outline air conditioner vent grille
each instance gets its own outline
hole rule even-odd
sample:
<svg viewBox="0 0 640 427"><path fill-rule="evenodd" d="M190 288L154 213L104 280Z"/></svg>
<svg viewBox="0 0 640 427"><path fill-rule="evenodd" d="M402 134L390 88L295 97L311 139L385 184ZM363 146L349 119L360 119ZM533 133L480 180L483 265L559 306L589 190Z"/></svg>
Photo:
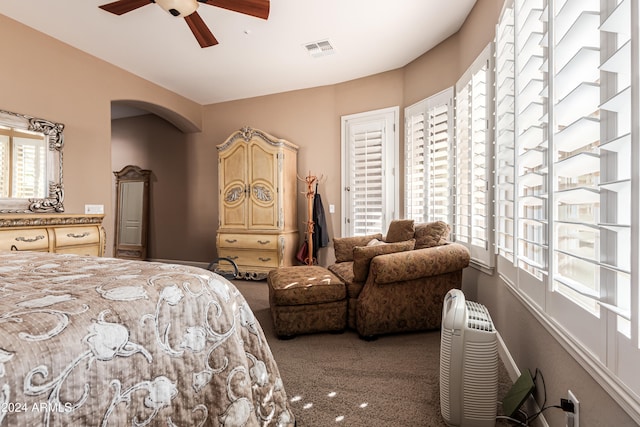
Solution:
<svg viewBox="0 0 640 427"><path fill-rule="evenodd" d="M304 46L307 51L309 55L315 58L324 56L335 53L335 49L334 48L329 40L315 41L317 42L306 43Z"/></svg>
<svg viewBox="0 0 640 427"><path fill-rule="evenodd" d="M467 313L467 317L468 319L467 324L468 328L480 331L490 332L494 332L494 327L488 311L486 307L478 303L470 301L466 301Z"/></svg>

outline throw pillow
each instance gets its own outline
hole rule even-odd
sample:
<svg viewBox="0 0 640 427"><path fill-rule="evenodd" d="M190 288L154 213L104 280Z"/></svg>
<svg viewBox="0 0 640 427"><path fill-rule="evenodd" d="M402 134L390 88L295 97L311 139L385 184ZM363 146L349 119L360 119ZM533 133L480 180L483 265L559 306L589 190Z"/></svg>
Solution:
<svg viewBox="0 0 640 427"><path fill-rule="evenodd" d="M412 239L414 236L414 220L393 220L390 224L384 241L390 243L406 241Z"/></svg>
<svg viewBox="0 0 640 427"><path fill-rule="evenodd" d="M364 236L355 236L340 238L333 238L334 248L336 263L343 262L353 261L353 248L356 246L364 246L373 239L382 239L382 235L380 233Z"/></svg>
<svg viewBox="0 0 640 427"><path fill-rule="evenodd" d="M415 238L416 240L415 249L420 249L443 245L447 243L450 233L450 226L446 223L442 221L435 221L435 222L419 224L415 226Z"/></svg>
<svg viewBox="0 0 640 427"><path fill-rule="evenodd" d="M372 246L388 244L386 242L376 239L372 239L372 240L368 242L366 246Z"/></svg>
<svg viewBox="0 0 640 427"><path fill-rule="evenodd" d="M382 245L366 246L358 246L353 249L353 261L354 282L364 282L367 277L371 260L378 255L413 250L415 245L415 240L413 239L407 241L391 243Z"/></svg>

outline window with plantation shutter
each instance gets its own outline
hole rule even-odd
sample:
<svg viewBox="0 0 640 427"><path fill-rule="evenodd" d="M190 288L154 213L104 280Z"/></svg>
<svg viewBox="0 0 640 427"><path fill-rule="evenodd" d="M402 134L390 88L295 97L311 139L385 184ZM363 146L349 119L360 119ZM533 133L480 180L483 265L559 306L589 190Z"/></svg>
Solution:
<svg viewBox="0 0 640 427"><path fill-rule="evenodd" d="M455 240L469 247L472 259L485 267L493 267L493 258L490 249L492 242L492 236L489 232L490 210L490 187L489 182L491 167L490 161L493 136L489 130L492 110L490 103L493 98L493 81L490 64L491 60L491 45L489 45L456 84L455 107L455 201L454 232Z"/></svg>
<svg viewBox="0 0 640 427"><path fill-rule="evenodd" d="M452 150L453 110L452 89L445 95L447 103L437 103L438 99L433 99L435 105L428 106L427 114L429 126L428 139L428 174L427 185L428 195L427 202L428 210L427 221L441 221L452 224L452 210L453 212L451 191L452 181L452 164L450 154Z"/></svg>
<svg viewBox="0 0 640 427"><path fill-rule="evenodd" d="M405 205L406 217L418 223L422 222L441 221L452 224L453 201L451 191L453 181L453 134L453 87L405 109Z"/></svg>
<svg viewBox="0 0 640 427"><path fill-rule="evenodd" d="M639 6L636 0L507 0L496 30L496 134L495 195L498 272L534 311L560 334L576 356L630 414L640 420L640 285L640 184L637 178L640 167L640 97ZM515 210L513 223L507 218L513 206ZM508 236L511 226L515 242L512 246Z"/></svg>
<svg viewBox="0 0 640 427"><path fill-rule="evenodd" d="M497 262L501 271L513 280L515 276L515 253L516 229L514 219L516 210L515 185L515 77L514 36L514 11L512 2L507 2L502 12L502 16L496 28L495 55L495 88L496 92L495 113L495 190L496 194L495 215L496 241Z"/></svg>
<svg viewBox="0 0 640 427"><path fill-rule="evenodd" d="M516 126L516 191L518 203L516 207L517 227L517 267L529 274L522 274L518 277L523 291L539 305L544 306L545 285L547 281L548 255L548 241L547 237L548 219L548 164L547 153L548 144L545 117L547 113L546 94L548 90L546 81L547 53L543 40L547 37L543 12L546 6L544 0L516 0L514 14L515 24L515 62Z"/></svg>
<svg viewBox="0 0 640 427"><path fill-rule="evenodd" d="M551 10L555 24L552 36L553 72L552 126L553 212L553 268L552 281L554 292L549 300L548 312L567 326L578 320L586 327L581 330L569 326L592 351L604 358L606 354L605 326L599 319L599 308L592 297L598 298L600 294L600 207L601 201L599 184L601 171L600 150L600 102L601 98L600 77L600 1L581 1L569 0L563 4L557 2ZM572 305L564 303L568 299L576 303Z"/></svg>
<svg viewBox="0 0 640 427"><path fill-rule="evenodd" d="M426 182L427 174L427 159L425 155L426 148L425 135L427 131L426 103L425 101L405 109L405 213L406 219L412 219L417 223L426 221L427 215L426 203L427 199L427 186Z"/></svg>
<svg viewBox="0 0 640 427"><path fill-rule="evenodd" d="M398 118L398 108L394 108L342 117L343 137L343 215L343 236L353 236L380 233L385 234L389 223L394 217L398 203L398 188L394 172L397 168L397 136L395 131Z"/></svg>

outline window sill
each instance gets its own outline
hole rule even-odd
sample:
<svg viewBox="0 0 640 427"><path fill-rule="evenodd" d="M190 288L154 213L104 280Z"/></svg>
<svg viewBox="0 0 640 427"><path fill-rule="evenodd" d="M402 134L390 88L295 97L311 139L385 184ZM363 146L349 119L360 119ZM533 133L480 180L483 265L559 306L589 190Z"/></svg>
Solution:
<svg viewBox="0 0 640 427"><path fill-rule="evenodd" d="M477 259L471 258L469 266L484 273L488 275L493 276L495 271L495 266L491 266Z"/></svg>

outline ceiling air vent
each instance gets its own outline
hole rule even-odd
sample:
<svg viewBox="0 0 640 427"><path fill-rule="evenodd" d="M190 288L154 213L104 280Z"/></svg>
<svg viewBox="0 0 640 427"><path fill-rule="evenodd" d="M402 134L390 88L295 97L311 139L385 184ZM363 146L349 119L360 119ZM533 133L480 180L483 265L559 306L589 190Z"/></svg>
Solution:
<svg viewBox="0 0 640 427"><path fill-rule="evenodd" d="M331 44L328 40L324 40L305 44L304 46L307 51L309 55L315 58L335 53L335 50Z"/></svg>

